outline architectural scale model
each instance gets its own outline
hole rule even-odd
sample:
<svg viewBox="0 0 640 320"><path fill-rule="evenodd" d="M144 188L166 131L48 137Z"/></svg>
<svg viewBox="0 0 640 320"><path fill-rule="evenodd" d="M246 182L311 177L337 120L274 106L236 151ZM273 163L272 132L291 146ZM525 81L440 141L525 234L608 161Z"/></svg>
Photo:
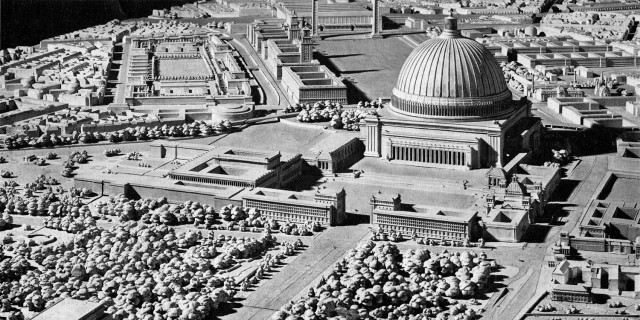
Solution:
<svg viewBox="0 0 640 320"><path fill-rule="evenodd" d="M279 0L121 1L95 0L96 14L104 7L105 16L92 25L60 26L59 35L29 34L30 29L1 28L25 42L0 49L0 319L182 320L191 319L256 320L394 319L401 320L454 319L632 319L640 317L640 44L637 34L640 4L634 1L529 1ZM87 3L70 0L61 18L71 21Z"/></svg>

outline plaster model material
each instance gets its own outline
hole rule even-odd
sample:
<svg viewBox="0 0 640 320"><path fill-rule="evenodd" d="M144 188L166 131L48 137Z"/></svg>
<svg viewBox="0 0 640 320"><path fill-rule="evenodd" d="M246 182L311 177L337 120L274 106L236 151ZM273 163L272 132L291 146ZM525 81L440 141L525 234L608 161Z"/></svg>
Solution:
<svg viewBox="0 0 640 320"><path fill-rule="evenodd" d="M637 49L633 12L600 12L615 9L633 10L637 4L618 1L577 3L468 1L436 3L376 0L291 1L236 0L229 2L201 1L148 10L149 18L117 20L41 40L39 44L0 49L0 319L221 319L225 320L302 319L497 319L562 318L564 313L591 318L640 316L634 294L638 289L640 162ZM5 29L12 35L30 30Z"/></svg>

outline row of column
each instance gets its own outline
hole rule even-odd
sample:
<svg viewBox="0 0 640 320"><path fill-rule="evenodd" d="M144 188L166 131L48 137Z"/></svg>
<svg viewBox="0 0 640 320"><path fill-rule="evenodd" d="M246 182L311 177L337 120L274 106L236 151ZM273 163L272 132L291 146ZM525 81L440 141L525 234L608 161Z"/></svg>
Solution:
<svg viewBox="0 0 640 320"><path fill-rule="evenodd" d="M494 104L486 106L467 106L463 107L457 106L432 105L409 101L404 101L400 99L395 99L393 106L400 110L411 113L435 116L457 117L474 116L487 116L499 113L506 109L509 106L505 104Z"/></svg>
<svg viewBox="0 0 640 320"><path fill-rule="evenodd" d="M465 166L467 165L466 160L466 152L443 150L418 148L399 146L391 146L391 155L392 159L398 160L418 162Z"/></svg>
<svg viewBox="0 0 640 320"><path fill-rule="evenodd" d="M254 187L245 183L233 181L206 178L185 176L173 175L172 178L178 180L184 180L193 182L213 184L230 186L243 187Z"/></svg>

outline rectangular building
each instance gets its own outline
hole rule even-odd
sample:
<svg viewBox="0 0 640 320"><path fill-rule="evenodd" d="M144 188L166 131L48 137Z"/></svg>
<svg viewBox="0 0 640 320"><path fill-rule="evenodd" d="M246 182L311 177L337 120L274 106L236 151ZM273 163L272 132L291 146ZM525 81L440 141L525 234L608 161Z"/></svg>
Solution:
<svg viewBox="0 0 640 320"><path fill-rule="evenodd" d="M462 241L466 239L473 241L478 238L479 230L477 211L438 207L417 205L401 204L400 195L377 194L371 197L370 203L372 207L371 220L372 225L382 232L396 232L408 237L415 235L426 238Z"/></svg>
<svg viewBox="0 0 640 320"><path fill-rule="evenodd" d="M300 223L310 222L319 222L324 225L333 226L342 224L346 221L345 202L345 193L344 189L336 192L332 192L324 190L319 190L314 194L273 189L260 188L256 188L242 195L244 207L254 208L258 210L262 216L281 221L288 221Z"/></svg>
<svg viewBox="0 0 640 320"><path fill-rule="evenodd" d="M67 298L58 302L52 306L46 309L31 319L36 320L104 320L111 319L110 315L105 319L105 314L106 306L101 303Z"/></svg>
<svg viewBox="0 0 640 320"><path fill-rule="evenodd" d="M310 157L304 156L305 160L311 165L315 165L321 170L326 173L334 173L347 171L351 166L361 159L364 151L364 146L361 140L351 135L337 133L331 135L320 141L315 145L309 149L309 153Z"/></svg>
<svg viewBox="0 0 640 320"><path fill-rule="evenodd" d="M590 291L590 288L587 288L581 285L557 284L552 287L551 293L551 299L555 301L562 301L582 303L593 303L593 297Z"/></svg>
<svg viewBox="0 0 640 320"><path fill-rule="evenodd" d="M323 100L329 100L339 103L347 103L347 89L345 84L323 65L310 65L306 66L282 67L282 83L286 89L286 93L297 103L312 103Z"/></svg>
<svg viewBox="0 0 640 320"><path fill-rule="evenodd" d="M223 147L203 147L196 146L192 147L188 144L173 145L175 155L182 151L177 149L185 149L188 154L200 151L198 155L177 168L169 172L168 176L174 180L179 180L187 184L192 183L254 188L259 187L279 188L296 180L302 173L302 155L296 155L285 161L281 161L281 153L268 153L246 149ZM160 145L161 153L171 154L171 151L167 152L167 147ZM167 145L169 149L173 146Z"/></svg>

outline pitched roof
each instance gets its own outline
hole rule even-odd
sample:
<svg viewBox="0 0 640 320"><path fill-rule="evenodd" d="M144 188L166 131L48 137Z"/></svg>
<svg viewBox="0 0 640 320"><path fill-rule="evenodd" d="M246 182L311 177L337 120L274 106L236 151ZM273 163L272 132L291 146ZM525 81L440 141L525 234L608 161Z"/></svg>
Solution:
<svg viewBox="0 0 640 320"><path fill-rule="evenodd" d="M514 194L520 194L525 195L526 193L526 188L518 181L513 181L508 185L507 189L507 193Z"/></svg>
<svg viewBox="0 0 640 320"><path fill-rule="evenodd" d="M506 173L502 167L491 167L485 176L488 177L499 178L506 179Z"/></svg>

